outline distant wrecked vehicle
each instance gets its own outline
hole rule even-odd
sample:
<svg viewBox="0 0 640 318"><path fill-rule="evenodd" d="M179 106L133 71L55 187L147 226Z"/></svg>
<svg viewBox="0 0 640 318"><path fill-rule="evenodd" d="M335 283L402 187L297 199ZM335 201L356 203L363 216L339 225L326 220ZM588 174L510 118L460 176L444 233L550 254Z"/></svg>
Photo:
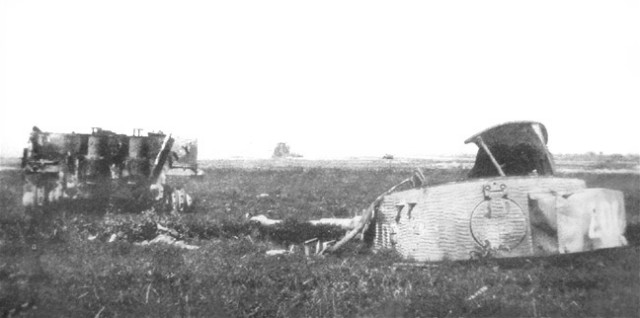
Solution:
<svg viewBox="0 0 640 318"><path fill-rule="evenodd" d="M533 256L579 252L628 245L625 238L626 220L623 192L607 189L587 189L584 180L554 176L555 170L553 158L546 145L548 140L546 128L540 123L526 121L507 123L489 128L467 139L464 143L475 143L479 148L474 166L469 173L467 180L431 186L423 186L425 178L420 172L378 197L364 215L359 226L329 250L336 250L359 232L377 249L393 248L405 257L421 261L460 260L478 257L504 257ZM408 184L410 189L395 191Z"/></svg>
<svg viewBox="0 0 640 318"><path fill-rule="evenodd" d="M138 129L130 136L96 128L89 134L43 132L34 126L29 139L29 146L23 151L22 166L25 183L23 191L23 206L30 207L49 206L62 202L84 202L95 208L111 208L126 211L137 211L154 207L158 209L182 212L189 209L192 204L192 199L183 189L170 187L166 181L166 175L173 170L191 171L191 175L198 173L197 158L197 141L192 139L179 139L161 132L149 133L144 137Z"/></svg>

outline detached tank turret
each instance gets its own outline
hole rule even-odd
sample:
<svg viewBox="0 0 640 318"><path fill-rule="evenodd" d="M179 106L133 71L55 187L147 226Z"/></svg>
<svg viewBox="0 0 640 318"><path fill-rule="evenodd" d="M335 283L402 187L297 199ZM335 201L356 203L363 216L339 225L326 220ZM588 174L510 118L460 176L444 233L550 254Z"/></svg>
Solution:
<svg viewBox="0 0 640 318"><path fill-rule="evenodd" d="M24 178L23 205L27 207L49 206L64 202L85 202L93 208L109 208L125 211L138 211L154 207L159 210L183 212L189 209L192 205L191 197L181 188L173 188L166 183L166 175L172 170L191 170L193 175L197 174L197 141L190 139L178 139L161 132L144 135L137 128L131 136L116 133L98 128L93 128L91 134L61 133L43 132L35 126L31 133L28 147L24 149L22 163Z"/></svg>

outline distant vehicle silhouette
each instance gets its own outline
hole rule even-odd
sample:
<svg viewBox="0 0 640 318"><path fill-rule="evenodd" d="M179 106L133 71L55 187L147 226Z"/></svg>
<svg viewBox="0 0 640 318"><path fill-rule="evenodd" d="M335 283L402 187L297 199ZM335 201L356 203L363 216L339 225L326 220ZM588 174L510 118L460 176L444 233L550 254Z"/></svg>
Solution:
<svg viewBox="0 0 640 318"><path fill-rule="evenodd" d="M279 142L274 150L272 157L272 158L276 159L277 158L298 158L302 157L302 155L290 152L290 146L283 142Z"/></svg>

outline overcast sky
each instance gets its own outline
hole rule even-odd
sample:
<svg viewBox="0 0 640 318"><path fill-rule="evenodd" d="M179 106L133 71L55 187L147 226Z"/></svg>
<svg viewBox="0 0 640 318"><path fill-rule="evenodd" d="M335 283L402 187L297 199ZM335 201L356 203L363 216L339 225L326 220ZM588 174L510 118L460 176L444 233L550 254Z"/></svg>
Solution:
<svg viewBox="0 0 640 318"><path fill-rule="evenodd" d="M139 127L199 139L201 158L270 156L277 142L287 142L293 151L311 158L394 155L408 157L475 152L475 146L463 144L464 139L482 129L504 121L539 120L549 129L549 148L554 153L580 153L588 151L611 153L640 153L637 109L640 105L640 5L638 1L270 1L86 1L49 1L0 0L1 23L0 54L0 156L19 156L33 125L52 132L89 132L94 125L125 134Z"/></svg>

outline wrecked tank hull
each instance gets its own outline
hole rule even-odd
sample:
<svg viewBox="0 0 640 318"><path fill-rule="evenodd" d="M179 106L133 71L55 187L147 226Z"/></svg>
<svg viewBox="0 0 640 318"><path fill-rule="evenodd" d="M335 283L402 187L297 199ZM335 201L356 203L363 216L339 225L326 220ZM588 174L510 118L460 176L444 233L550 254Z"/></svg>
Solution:
<svg viewBox="0 0 640 318"><path fill-rule="evenodd" d="M625 246L626 215L623 192L615 190L587 188L584 180L556 177L553 158L546 145L548 138L546 129L541 123L526 121L497 125L472 136L464 143L475 143L478 147L475 165L470 171L466 180L438 185L424 186L426 179L419 170L414 176L393 187L376 199L365 213L359 226L334 246L335 251L362 230L364 239L376 249L394 249L407 258L422 261L463 260L472 258L538 256L589 251L597 249Z"/></svg>
<svg viewBox="0 0 640 318"><path fill-rule="evenodd" d="M385 196L377 210L373 221L375 234L373 244L376 249L393 248L406 257L420 261L461 260L477 257L506 257L535 256L579 252L626 245L624 234L626 223L622 192L605 189L587 189L583 180L568 178L546 177L500 177L483 179L401 191ZM609 200L601 198L603 193L607 195L613 194ZM577 205L571 197L580 198ZM589 201L595 202L593 210Z"/></svg>
<svg viewBox="0 0 640 318"><path fill-rule="evenodd" d="M182 189L175 189L166 183L166 174L175 169L197 171L197 140L177 139L162 133L153 133L143 136L139 133L131 136L94 128L92 134L60 133L43 132L35 126L29 139L29 146L24 149L22 161L24 183L22 203L27 208L52 206L64 202L85 203L93 209L102 209L109 208L126 211L138 211L154 207L161 210L184 211L190 208L192 201L190 196Z"/></svg>

